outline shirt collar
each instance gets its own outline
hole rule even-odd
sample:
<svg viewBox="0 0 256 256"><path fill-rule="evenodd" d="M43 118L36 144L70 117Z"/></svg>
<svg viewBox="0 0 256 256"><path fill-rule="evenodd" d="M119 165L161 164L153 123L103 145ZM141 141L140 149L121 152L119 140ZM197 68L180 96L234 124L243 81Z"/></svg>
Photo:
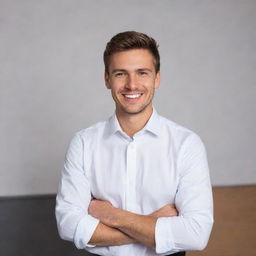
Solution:
<svg viewBox="0 0 256 256"><path fill-rule="evenodd" d="M156 108L153 108L153 112L144 128L141 130L145 130L150 132L158 136L159 134L160 136L161 128L160 119L158 114L156 110L154 109Z"/></svg>
<svg viewBox="0 0 256 256"><path fill-rule="evenodd" d="M143 131L148 131L158 136L158 134L159 136L161 131L160 122L159 116L154 107L153 110L153 111L148 121L145 126L140 132ZM123 132L118 120L116 116L116 113L109 118L107 125L108 125L109 136L110 135L112 135L118 131Z"/></svg>
<svg viewBox="0 0 256 256"><path fill-rule="evenodd" d="M113 115L109 118L107 125L108 125L109 136L110 135L111 135L117 132L118 131L120 131L121 133L122 129L116 116L116 114L115 114Z"/></svg>

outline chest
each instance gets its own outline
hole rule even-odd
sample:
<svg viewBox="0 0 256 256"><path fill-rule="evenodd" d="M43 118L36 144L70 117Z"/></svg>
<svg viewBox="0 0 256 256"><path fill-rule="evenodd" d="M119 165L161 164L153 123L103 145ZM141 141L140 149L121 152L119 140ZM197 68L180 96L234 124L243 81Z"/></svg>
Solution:
<svg viewBox="0 0 256 256"><path fill-rule="evenodd" d="M110 201L114 206L132 210L139 213L147 213L163 206L164 204L173 203L177 189L178 179L179 179L176 160L177 158L175 151L167 143L157 143L132 142L128 143L117 143L113 144L104 143L97 147L93 148L90 153L90 162L87 163L86 167L91 186L92 196L98 199Z"/></svg>

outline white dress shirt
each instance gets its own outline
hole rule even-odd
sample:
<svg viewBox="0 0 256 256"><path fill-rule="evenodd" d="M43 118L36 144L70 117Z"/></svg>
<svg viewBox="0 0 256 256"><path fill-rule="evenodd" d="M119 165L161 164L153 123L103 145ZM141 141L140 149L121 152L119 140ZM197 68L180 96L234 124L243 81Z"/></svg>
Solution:
<svg viewBox="0 0 256 256"><path fill-rule="evenodd" d="M213 211L212 192L205 149L201 140L195 133L159 115L154 109L152 114L145 127L131 138L123 132L115 115L106 121L100 122L77 133L72 140L67 153L57 196L56 215L59 233L62 238L74 242L77 248L84 249L100 255L135 256L166 255L180 251L195 250L202 250L207 245L213 222ZM99 247L87 244L100 221L88 214L88 206L92 198L107 200L114 206L137 214L148 215L167 204L175 204L180 216L158 218L155 230L156 251L138 243L118 246Z"/></svg>

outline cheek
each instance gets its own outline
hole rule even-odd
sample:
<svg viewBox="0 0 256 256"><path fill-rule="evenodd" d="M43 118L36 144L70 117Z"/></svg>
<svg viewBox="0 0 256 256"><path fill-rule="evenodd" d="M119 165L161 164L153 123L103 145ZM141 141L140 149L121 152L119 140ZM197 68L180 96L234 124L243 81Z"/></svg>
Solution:
<svg viewBox="0 0 256 256"><path fill-rule="evenodd" d="M155 89L155 85L154 81L150 80L152 81L148 81L144 83L145 88L149 91L153 91Z"/></svg>
<svg viewBox="0 0 256 256"><path fill-rule="evenodd" d="M118 80L119 81L114 81L111 83L111 87L113 91L118 92L118 91L122 90L122 89L124 86L124 81Z"/></svg>

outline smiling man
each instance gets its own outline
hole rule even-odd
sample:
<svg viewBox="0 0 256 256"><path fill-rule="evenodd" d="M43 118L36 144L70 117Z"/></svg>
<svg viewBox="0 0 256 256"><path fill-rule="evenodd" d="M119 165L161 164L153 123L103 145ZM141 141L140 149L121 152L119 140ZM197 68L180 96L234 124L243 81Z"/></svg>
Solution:
<svg viewBox="0 0 256 256"><path fill-rule="evenodd" d="M160 255L185 255L185 251L192 250L202 250L207 244L213 224L213 216L212 193L205 149L201 140L195 133L159 115L153 107L152 102L155 90L160 84L160 59L157 45L154 39L142 33L128 31L116 35L108 43L104 52L105 74L105 85L111 91L116 107L115 114L107 120L96 124L77 133L72 140L67 153L57 197L56 214L59 233L62 238L74 242L77 248L84 249L96 255L141 256Z"/></svg>

